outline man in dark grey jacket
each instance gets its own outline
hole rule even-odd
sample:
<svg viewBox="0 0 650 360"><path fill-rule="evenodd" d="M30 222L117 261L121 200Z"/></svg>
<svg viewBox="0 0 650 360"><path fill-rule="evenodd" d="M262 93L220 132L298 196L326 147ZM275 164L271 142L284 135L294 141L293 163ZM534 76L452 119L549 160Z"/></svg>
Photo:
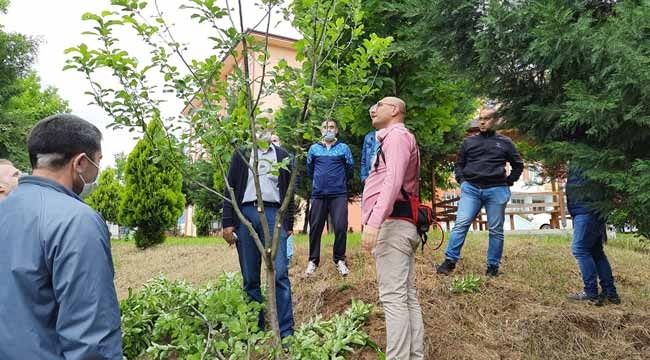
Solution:
<svg viewBox="0 0 650 360"><path fill-rule="evenodd" d="M506 136L496 133L491 128L494 121L494 111L490 111L479 118L479 134L468 137L464 140L458 153L455 168L455 175L457 182L461 184L461 192L455 224L452 230L445 254L446 259L437 269L437 273L445 275L451 273L460 257L460 253L466 237L467 232L472 222L484 205L486 210L489 233L486 276L497 276L502 255L504 238L503 227L506 206L511 194L509 187L517 181L523 170L523 161L512 140ZM510 163L511 169L510 175L506 175L505 162Z"/></svg>
<svg viewBox="0 0 650 360"><path fill-rule="evenodd" d="M292 335L294 331L291 285L288 273L286 238L293 232L294 212L294 202L292 197L282 226L275 226L276 215L289 191L289 185L293 160L288 152L282 148L271 143L271 134L259 138L267 146L258 149L258 175L264 210L258 210L258 202L254 182L254 177L249 165L253 163L251 150L241 149L232 155L227 180L234 192L235 198L224 201L222 222L224 239L230 244L235 244L237 248L244 289L252 301L263 302L260 279L261 263L261 254L247 228L241 223L234 210L233 202L236 202L241 212L251 224L264 244L265 240L261 216L265 216L272 237L276 230L280 230L279 244L275 262L276 288L276 297L279 325L282 338ZM280 168L277 176L274 167L286 160L289 159L289 169ZM264 314L260 312L258 321L260 328L264 329Z"/></svg>
<svg viewBox="0 0 650 360"><path fill-rule="evenodd" d="M28 150L33 171L31 176L22 177L16 190L4 201L0 202L0 241L3 251L0 262L0 359L122 359L122 347L119 307L113 282L114 272L107 227L100 215L82 201L78 195L98 178L101 156L101 133L98 128L84 120L72 115L55 115L39 122L31 132L28 141Z"/></svg>

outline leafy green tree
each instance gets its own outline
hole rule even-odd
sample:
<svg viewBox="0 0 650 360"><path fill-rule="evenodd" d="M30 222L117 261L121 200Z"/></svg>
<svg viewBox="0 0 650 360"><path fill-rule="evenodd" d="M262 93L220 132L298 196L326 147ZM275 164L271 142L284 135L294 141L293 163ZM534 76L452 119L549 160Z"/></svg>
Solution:
<svg viewBox="0 0 650 360"><path fill-rule="evenodd" d="M208 235L213 221L221 217L221 211L223 204L223 200L212 193L209 189L219 189L223 188L223 184L221 180L221 175L213 163L204 159L199 159L190 165L187 172L183 178L183 192L188 203L194 205L194 212L193 221L197 228L197 235L201 236ZM215 178L219 181L216 185Z"/></svg>
<svg viewBox="0 0 650 360"><path fill-rule="evenodd" d="M129 155L125 172L126 186L119 210L119 216L120 222L128 226L137 227L134 237L136 244L139 248L146 248L164 242L164 232L175 225L184 208L185 200L181 191L182 183L182 174L173 166L173 162L180 155L168 150L166 146L167 140L161 120L154 120L149 123L146 135L138 142L133 151Z"/></svg>
<svg viewBox="0 0 650 360"><path fill-rule="evenodd" d="M107 168L101 172L98 182L98 186L85 200L85 202L101 214L106 221L116 224L119 224L119 215L120 205L122 201L124 192L124 186L118 182L115 169Z"/></svg>
<svg viewBox="0 0 650 360"><path fill-rule="evenodd" d="M263 207L259 181L257 148L264 143L256 139L258 128L267 129L279 125L271 119L276 115L262 105L263 98L272 93L284 93L285 107L296 110L295 117L290 125L292 138L310 140L315 128L320 125L318 117L308 115L326 107L340 115L345 115L345 108L358 101L359 94L372 91L373 79L368 69L385 64L386 49L392 40L365 33L362 24L363 15L359 0L293 0L285 14L302 34L303 39L296 43L297 60L303 63L299 69L291 68L286 60L271 64L269 54L269 32L272 18L283 1L263 0L260 4L264 11L262 39L245 28L243 19L249 15L241 0L236 1L240 13L229 6L222 8L211 0L191 0L180 6L190 19L211 27L204 32L214 47L206 59L189 59L184 45L175 40L173 27L155 5L143 1L113 0L114 9L97 14L85 14L83 18L92 23L93 29L85 33L100 44L94 48L83 43L66 51L70 56L65 69L74 69L87 76L94 101L114 119L114 126L123 126L141 130L147 137L150 130L145 126L152 121L165 120L172 130L182 127L192 129L182 137L182 148L199 148L219 172L212 189L204 183L202 187L221 199L235 198L233 189L226 183L223 189L217 186L225 178L227 163L233 153L243 157L240 148L252 149L252 172L259 206ZM275 292L275 276L274 261L278 248L280 232L276 230L272 237L265 217L261 217L262 233L257 232L235 204L234 209L242 225L247 228L262 256L267 280L267 314L278 347L280 339ZM160 105L163 101L158 95L157 89L173 93L190 108L185 119L171 118L161 119ZM119 47L120 43L115 33L130 28L152 55L150 59L136 58ZM290 190L277 212L275 223L281 224L291 200L297 173L293 170L289 186ZM118 82L104 83L96 82L97 73L109 70ZM298 163L304 160L307 148L297 147L291 149ZM179 160L174 163L175 168L187 175L186 162ZM225 62L232 66L225 79L220 76ZM308 9L306 17L298 16L297 8ZM287 162L276 166L273 171L289 166ZM173 141L158 146L173 148ZM328 11L334 7L347 10L343 12ZM355 54L347 58L338 55L348 52ZM321 67L332 69L326 73L319 71ZM130 174L127 168L127 194ZM261 240L262 234L268 240L263 244ZM351 35L346 37L339 36L344 32Z"/></svg>
<svg viewBox="0 0 650 360"><path fill-rule="evenodd" d="M430 11L428 26L432 43L444 50L445 58L457 67L468 72L485 95L498 101L503 105L500 111L506 125L533 139L537 145L532 155L546 163L551 170L568 161L574 166L582 168L602 199L597 205L603 214L612 214L610 221L632 223L643 235L650 236L650 220L645 213L650 206L648 187L650 183L650 130L650 31L650 1L503 1L435 0L427 7Z"/></svg>
<svg viewBox="0 0 650 360"><path fill-rule="evenodd" d="M48 87L42 90L38 76L34 73L28 73L26 77L17 78L11 86L15 89L15 92L4 104L0 105L0 157L11 159L18 168L30 169L26 146L27 136L31 128L40 120L53 114L69 112L68 103L60 98L56 88Z"/></svg>
<svg viewBox="0 0 650 360"><path fill-rule="evenodd" d="M40 80L31 70L37 50L38 42L30 37L17 33L5 32L3 26L0 24L0 158L8 158L19 168L24 170L29 169L29 163L26 151L26 143L27 135L32 126L43 117L68 110L67 103L61 100L53 87L41 91ZM0 12L5 13L9 5L9 1L0 1Z"/></svg>
<svg viewBox="0 0 650 360"><path fill-rule="evenodd" d="M466 133L469 122L476 112L478 106L476 89L468 77L461 71L456 71L441 54L440 49L432 43L429 25L431 9L429 0L414 0L391 2L369 0L364 2L364 11L368 13L366 28L381 35L391 34L395 39L390 48L390 59L391 67L382 69L378 76L383 86L379 94L383 96L393 95L398 96L406 102L408 111L406 124L416 135L421 152L421 189L424 197L430 197L434 178L436 186L448 186L452 164L448 161L449 154L454 154ZM368 129L369 121L365 121L364 130Z"/></svg>

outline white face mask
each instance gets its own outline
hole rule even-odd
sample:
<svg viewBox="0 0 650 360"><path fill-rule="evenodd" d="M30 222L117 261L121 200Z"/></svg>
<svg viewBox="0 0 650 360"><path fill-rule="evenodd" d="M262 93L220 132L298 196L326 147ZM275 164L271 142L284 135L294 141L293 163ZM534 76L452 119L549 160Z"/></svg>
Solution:
<svg viewBox="0 0 650 360"><path fill-rule="evenodd" d="M334 141L336 138L336 133L332 131L326 131L323 135L323 140L329 142Z"/></svg>
<svg viewBox="0 0 650 360"><path fill-rule="evenodd" d="M82 191L78 194L81 198L85 198L86 197L96 188L98 181L100 173L100 169L98 165L85 154L84 155L86 158L91 164L97 168L97 174L93 180L89 182L86 181L83 177L81 173L78 173L79 176L84 185Z"/></svg>

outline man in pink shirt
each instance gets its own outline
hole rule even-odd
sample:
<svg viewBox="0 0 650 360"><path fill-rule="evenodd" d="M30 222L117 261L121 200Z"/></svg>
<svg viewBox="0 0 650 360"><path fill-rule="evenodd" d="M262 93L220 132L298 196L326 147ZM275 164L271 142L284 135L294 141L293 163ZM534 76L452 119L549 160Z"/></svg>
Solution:
<svg viewBox="0 0 650 360"><path fill-rule="evenodd" d="M364 249L375 257L378 281L379 297L385 312L387 339L386 359L412 360L424 358L424 330L421 308L418 301L415 285L415 254L419 241L416 227L413 221L410 204L403 194L417 195L419 171L419 152L414 135L404 125L406 106L400 98L386 97L377 103L371 110L372 125L377 129L377 139L381 145L379 150L372 162L373 166L366 181L363 194L362 223L364 227L362 242Z"/></svg>

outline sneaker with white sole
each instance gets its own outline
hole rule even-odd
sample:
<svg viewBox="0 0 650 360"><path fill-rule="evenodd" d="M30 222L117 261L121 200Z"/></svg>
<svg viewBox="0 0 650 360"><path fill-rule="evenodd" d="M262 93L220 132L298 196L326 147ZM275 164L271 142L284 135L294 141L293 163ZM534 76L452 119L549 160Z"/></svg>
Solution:
<svg viewBox="0 0 650 360"><path fill-rule="evenodd" d="M349 269L346 264L344 260L339 260L336 264L338 272L342 275L340 276L347 276L349 273Z"/></svg>
<svg viewBox="0 0 650 360"><path fill-rule="evenodd" d="M315 262L311 261L309 261L308 265L304 273L306 277L307 276L310 276L316 272L317 266Z"/></svg>

